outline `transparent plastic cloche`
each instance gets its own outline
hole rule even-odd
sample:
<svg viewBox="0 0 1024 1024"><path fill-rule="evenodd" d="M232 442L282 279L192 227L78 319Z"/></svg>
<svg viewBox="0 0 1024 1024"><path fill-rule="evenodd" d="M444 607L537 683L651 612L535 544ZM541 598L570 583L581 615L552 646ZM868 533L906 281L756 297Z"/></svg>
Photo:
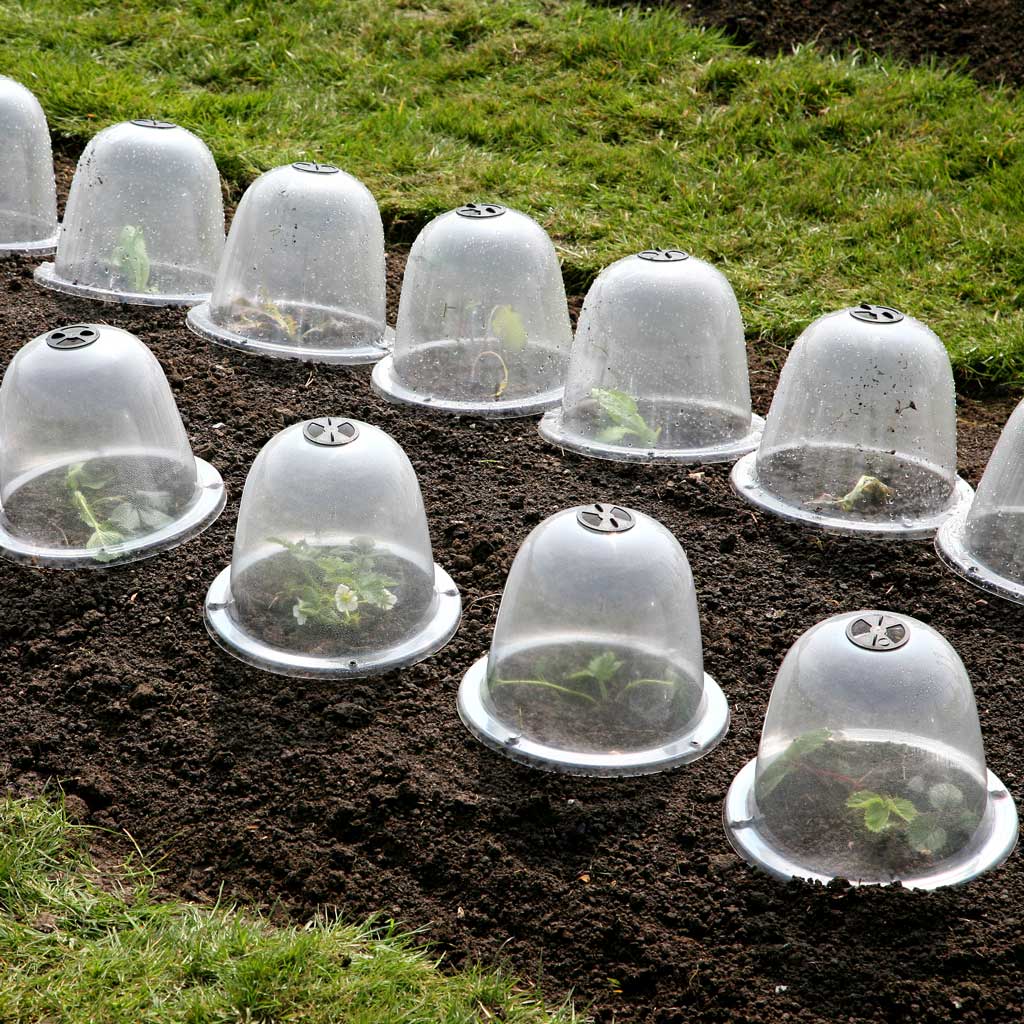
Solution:
<svg viewBox="0 0 1024 1024"><path fill-rule="evenodd" d="M562 406L545 414L540 425L541 434L556 445L589 456L620 461L720 462L733 460L756 448L764 422L752 414L743 324L738 304L729 282L719 270L681 250L647 250L614 263L598 276L585 298L572 348Z"/></svg>
<svg viewBox="0 0 1024 1024"><path fill-rule="evenodd" d="M728 729L729 711L723 691L704 670L701 634L693 577L684 551L668 529L644 514L614 504L599 503L558 512L533 529L514 559L501 601L489 654L477 661L463 677L457 705L464 724L481 742L513 759L541 769L589 776L631 776L662 771L701 758L719 743Z"/></svg>
<svg viewBox="0 0 1024 1024"><path fill-rule="evenodd" d="M137 337L119 328L92 323L63 326L31 340L15 354L0 383L0 554L14 561L61 568L102 567L135 561L176 546L201 532L217 518L225 504L224 485L215 468L194 456L171 391L158 360Z"/></svg>
<svg viewBox="0 0 1024 1024"><path fill-rule="evenodd" d="M446 413L499 418L532 416L560 403L572 335L558 257L546 232L528 215L494 204L468 204L430 221L414 242L407 261L397 321L394 353L374 367L373 387L386 398Z"/></svg>
<svg viewBox="0 0 1024 1024"><path fill-rule="evenodd" d="M819 623L803 634L785 657L774 682L757 757L740 770L728 793L724 816L728 837L740 856L778 878L847 879L856 884L883 884L899 881L908 887L928 889L965 882L1004 861L1017 839L1017 813L1012 796L987 768L973 691L965 667L951 645L933 628L909 616L874 610L839 614Z"/></svg>
<svg viewBox="0 0 1024 1024"><path fill-rule="evenodd" d="M905 539L930 538L946 518L972 499L972 488L956 475L956 425L954 384L948 356L939 338L926 325L890 307L863 305L819 317L797 340L783 368L759 448L736 463L732 475L733 488L751 503L775 515L831 532Z"/></svg>
<svg viewBox="0 0 1024 1024"><path fill-rule="evenodd" d="M109 126L90 141L78 162L62 223L55 262L41 265L34 274L42 286L66 293L104 301L163 306L197 304L209 296L224 244L224 221L219 174L211 154L203 142L192 133L169 122L141 119Z"/></svg>
<svg viewBox="0 0 1024 1024"><path fill-rule="evenodd" d="M971 583L988 592L1015 602L1024 603L1024 402L1011 415L992 453L972 503L947 520L936 535L936 550L948 567Z"/></svg>
<svg viewBox="0 0 1024 1024"><path fill-rule="evenodd" d="M0 75L0 136L4 143L0 155L0 255L7 253L50 255L56 250L58 228L55 179L48 123L41 106L31 91L11 78Z"/></svg>
<svg viewBox="0 0 1024 1024"><path fill-rule="evenodd" d="M263 173L246 191L235 214L210 300L188 311L188 324L195 332L219 344L267 356L339 364L373 363L385 355L385 257L382 221L376 201L364 184L330 164L299 162Z"/></svg>
<svg viewBox="0 0 1024 1024"><path fill-rule="evenodd" d="M258 455L249 472L241 498L232 561L211 584L206 601L206 625L212 637L225 650L246 663L271 672L298 677L353 677L373 675L413 664L440 650L458 629L462 602L450 575L434 563L425 510L415 471L401 447L381 429L353 419L322 417L292 425L274 436Z"/></svg>

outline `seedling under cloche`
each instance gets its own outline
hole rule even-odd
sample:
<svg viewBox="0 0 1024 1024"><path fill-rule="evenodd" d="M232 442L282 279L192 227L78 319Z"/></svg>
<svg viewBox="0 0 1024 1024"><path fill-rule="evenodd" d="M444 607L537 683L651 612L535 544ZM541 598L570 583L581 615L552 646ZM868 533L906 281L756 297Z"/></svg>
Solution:
<svg viewBox="0 0 1024 1024"><path fill-rule="evenodd" d="M757 757L740 771L728 792L724 824L733 847L748 861L782 880L795 877L823 881L841 877L858 884L902 882L905 886L925 889L965 882L1001 863L1011 853L1017 839L1017 812L1011 795L987 768L972 686L962 662L950 644L930 626L910 617L882 611L861 611L833 616L804 633L783 660L772 691Z"/></svg>
<svg viewBox="0 0 1024 1024"><path fill-rule="evenodd" d="M218 471L194 455L160 363L140 340L119 328L95 324L78 324L56 329L29 342L13 357L0 386L0 554L15 561L63 568L98 567L138 560L181 544L213 523L224 507L225 491Z"/></svg>
<svg viewBox="0 0 1024 1024"><path fill-rule="evenodd" d="M340 364L374 363L385 354L385 261L383 227L376 202L366 187L355 178L326 163L299 162L263 173L246 191L235 214L210 300L188 311L188 325L197 333L219 344L267 356Z"/></svg>
<svg viewBox="0 0 1024 1024"><path fill-rule="evenodd" d="M936 536L936 550L949 568L981 589L1012 601L1024 604L1024 475L1020 469L1024 464L1024 403L1020 403L1010 417L989 460L972 503L947 520Z"/></svg>
<svg viewBox="0 0 1024 1024"><path fill-rule="evenodd" d="M374 388L388 399L446 413L499 418L531 416L559 404L572 335L558 257L545 231L528 216L495 204L469 204L438 217L426 226L412 246L405 272L397 321L394 354L377 363L372 378Z"/></svg>
<svg viewBox="0 0 1024 1024"><path fill-rule="evenodd" d="M504 591L489 652L464 675L457 704L462 721L481 742L513 759L546 770L596 776L627 776L659 772L702 757L718 744L728 729L729 711L723 692L704 670L701 636L693 577L684 551L667 528L641 513L602 503L558 512L533 530L515 557Z"/></svg>
<svg viewBox="0 0 1024 1024"><path fill-rule="evenodd" d="M50 137L46 117L36 98L27 88L10 78L0 75L0 139L4 140L0 154L0 255L11 253L50 255L56 250L58 230L56 192Z"/></svg>
<svg viewBox="0 0 1024 1024"><path fill-rule="evenodd" d="M34 276L42 286L70 294L105 301L164 306L197 304L209 296L224 243L224 221L219 175L212 156L204 143L189 131L167 122L143 119L108 126L89 142L76 168L61 228L55 261L38 266Z"/></svg>
<svg viewBox="0 0 1024 1024"><path fill-rule="evenodd" d="M726 278L714 267L679 250L649 250L616 262L599 275L586 296L573 342L562 406L543 416L540 433L554 444L589 456L621 461L719 462L732 460L756 448L764 423L752 413L743 326L738 303Z"/></svg>
<svg viewBox="0 0 1024 1024"><path fill-rule="evenodd" d="M241 499L232 562L212 583L206 599L206 624L213 639L230 654L260 669L296 677L352 677L372 675L413 664L440 650L456 631L461 616L460 594L448 574L434 563L425 511L416 474L402 448L382 430L355 420L326 417L292 425L274 436L253 462Z"/></svg>
<svg viewBox="0 0 1024 1024"><path fill-rule="evenodd" d="M905 539L930 538L946 518L971 500L972 489L956 475L956 426L954 384L948 356L940 340L924 324L891 308L864 305L823 316L810 325L796 342L783 369L758 450L737 461L731 476L734 489L749 502L777 516L831 532Z"/></svg>

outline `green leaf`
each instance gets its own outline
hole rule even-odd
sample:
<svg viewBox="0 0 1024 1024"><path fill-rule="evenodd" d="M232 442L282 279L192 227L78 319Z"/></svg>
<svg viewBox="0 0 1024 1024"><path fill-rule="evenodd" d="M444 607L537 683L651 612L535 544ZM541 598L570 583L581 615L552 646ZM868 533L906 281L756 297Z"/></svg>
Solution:
<svg viewBox="0 0 1024 1024"><path fill-rule="evenodd" d="M952 783L940 783L930 787L928 791L928 799L931 806L937 811L950 811L960 806L964 800L963 792Z"/></svg>
<svg viewBox="0 0 1024 1024"><path fill-rule="evenodd" d="M66 486L70 491L81 490L100 490L107 486L110 479L108 475L100 474L91 469L87 463L81 462L72 465L67 471L65 479Z"/></svg>
<svg viewBox="0 0 1024 1024"><path fill-rule="evenodd" d="M138 530L142 522L139 510L129 502L123 502L114 508L109 516L109 522L125 533L130 533Z"/></svg>
<svg viewBox="0 0 1024 1024"><path fill-rule="evenodd" d="M96 529L87 540L86 546L96 561L102 562L115 560L119 556L107 550L122 543L125 538L118 532L105 529Z"/></svg>
<svg viewBox="0 0 1024 1024"><path fill-rule="evenodd" d="M862 474L851 491L835 503L849 513L860 509L884 505L895 497L896 491L889 487L876 477Z"/></svg>
<svg viewBox="0 0 1024 1024"><path fill-rule="evenodd" d="M593 388L590 393L602 411L615 425L603 431L601 439L609 443L623 439L629 435L635 436L641 446L649 446L655 444L661 432L653 430L639 413L636 401L632 396L620 390L604 388Z"/></svg>
<svg viewBox="0 0 1024 1024"><path fill-rule="evenodd" d="M962 809L956 818L956 825L965 832L972 833L976 829L978 822L978 816L974 811L967 809Z"/></svg>
<svg viewBox="0 0 1024 1024"><path fill-rule="evenodd" d="M891 800L877 793L862 790L855 792L849 796L845 804L848 808L863 811L864 826L871 832L880 832L888 827L894 809Z"/></svg>
<svg viewBox="0 0 1024 1024"><path fill-rule="evenodd" d="M155 530L160 529L170 524L174 521L173 517L158 509L143 507L139 507L138 513L143 525L150 529Z"/></svg>
<svg viewBox="0 0 1024 1024"><path fill-rule="evenodd" d="M791 759L803 757L818 750L831 739L832 733L827 727L802 734L793 740L783 755Z"/></svg>
<svg viewBox="0 0 1024 1024"><path fill-rule="evenodd" d="M621 426L613 426L602 429L596 436L598 441L608 444L617 444L632 432L629 427Z"/></svg>
<svg viewBox="0 0 1024 1024"><path fill-rule="evenodd" d="M627 393L620 390L596 387L591 390L591 394L595 399L604 413L618 423L625 424L630 423L635 424L639 416L637 405L635 399Z"/></svg>
<svg viewBox="0 0 1024 1024"><path fill-rule="evenodd" d="M527 341L527 332L521 316L509 305L499 305L494 308L490 317L490 327L496 337L507 351L520 352L525 348Z"/></svg>
<svg viewBox="0 0 1024 1024"><path fill-rule="evenodd" d="M916 819L919 813L915 805L908 800L863 790L854 792L847 800L846 807L863 811L865 828L873 832L880 832L893 825L893 818L898 818L908 823Z"/></svg>
<svg viewBox="0 0 1024 1024"><path fill-rule="evenodd" d="M892 813L907 822L915 820L919 815L918 809L910 800L891 797L887 799L887 803Z"/></svg>
<svg viewBox="0 0 1024 1024"><path fill-rule="evenodd" d="M802 734L794 739L785 750L757 776L757 795L759 799L764 799L777 787L802 758L818 750L831 739L832 734L829 729L823 728Z"/></svg>
<svg viewBox="0 0 1024 1024"><path fill-rule="evenodd" d="M757 799L762 800L768 797L786 777L793 766L791 762L785 760L784 755L781 755L761 770L757 778L755 791Z"/></svg>
<svg viewBox="0 0 1024 1024"><path fill-rule="evenodd" d="M173 518L158 507L150 507L148 503L126 500L118 504L110 513L107 522L125 534L136 534L145 529L154 530L159 529L173 522ZM158 502L163 492L143 492L157 497Z"/></svg>
<svg viewBox="0 0 1024 1024"><path fill-rule="evenodd" d="M864 824L868 830L876 833L884 830L890 825L891 811L889 803L878 797L875 801L864 807Z"/></svg>
<svg viewBox="0 0 1024 1024"><path fill-rule="evenodd" d="M151 509L158 510L167 513L172 512L173 500L173 496L171 492L167 491L137 491L136 496L139 503Z"/></svg>
<svg viewBox="0 0 1024 1024"><path fill-rule="evenodd" d="M349 584L349 579L356 568L355 563L346 559L329 555L323 555L319 557L310 556L307 560L315 563L327 577L338 577L333 581L339 583L344 582Z"/></svg>
<svg viewBox="0 0 1024 1024"><path fill-rule="evenodd" d="M907 842L916 852L924 854L937 854L945 847L948 840L947 832L938 822L937 816L933 814L920 814L907 827Z"/></svg>
<svg viewBox="0 0 1024 1024"><path fill-rule="evenodd" d="M884 802L882 797L878 794L874 792L861 790L855 792L847 799L846 806L851 809L860 809L868 807L879 802Z"/></svg>
<svg viewBox="0 0 1024 1024"><path fill-rule="evenodd" d="M133 292L142 293L149 291L148 285L150 277L151 268L146 246L143 227L126 224L122 229L111 256L111 265L120 272L128 288Z"/></svg>
<svg viewBox="0 0 1024 1024"><path fill-rule="evenodd" d="M612 679L622 666L623 662L615 657L613 652L605 652L590 660L588 670L598 681L608 682Z"/></svg>

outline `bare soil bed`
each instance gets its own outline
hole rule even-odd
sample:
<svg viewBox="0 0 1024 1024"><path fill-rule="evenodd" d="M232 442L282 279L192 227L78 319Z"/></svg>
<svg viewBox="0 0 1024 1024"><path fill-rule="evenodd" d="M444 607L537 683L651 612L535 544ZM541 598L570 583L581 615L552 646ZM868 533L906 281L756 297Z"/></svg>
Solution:
<svg viewBox="0 0 1024 1024"><path fill-rule="evenodd" d="M750 45L757 53L769 55L788 51L796 45L813 42L826 50L843 51L859 46L873 52L892 55L904 61L921 62L934 57L948 63L961 63L980 80L1018 85L1024 82L1024 53L1018 43L1024 33L1024 6L1017 0L892 0L824 0L657 0L678 9L695 22L722 29L739 42Z"/></svg>
<svg viewBox="0 0 1024 1024"><path fill-rule="evenodd" d="M368 372L259 360L212 347L185 330L182 312L96 305L42 291L33 284L29 261L0 261L0 358L4 364L31 337L62 324L94 319L134 330L152 347L167 372L197 454L219 466L231 494L226 514L198 540L152 560L106 571L35 571L0 562L0 779L20 794L59 779L83 821L127 832L161 863L169 890L195 900L227 895L267 903L300 921L325 904L355 918L377 911L415 927L455 964L471 958L504 962L558 998L570 992L602 1022L1019 1021L1024 1015L1024 859L1015 855L1004 868L965 888L932 894L774 883L732 854L721 825L722 799L735 772L754 754L774 672L796 636L821 618L844 609L889 607L929 621L956 645L974 680L991 766L1019 799L1024 760L1021 682L1024 675L1024 610L983 596L943 570L928 543L894 546L821 537L756 514L730 493L727 466L698 469L617 465L562 454L539 439L535 420L493 423L425 417L374 397ZM521 541L542 518L564 507L600 499L637 507L669 526L687 549L698 585L707 667L727 693L733 712L732 732L712 755L672 774L624 781L595 781L536 773L497 756L474 741L457 720L454 697L462 674L486 648L506 573ZM464 599L464 625L442 654L411 669L370 681L338 683L287 680L250 669L220 653L203 630L202 605L207 586L230 558L237 503L248 467L263 443L289 422L321 414L347 415L377 423L404 445L420 475L438 561L454 574ZM960 405L961 472L975 484L1013 401L974 398ZM766 412L782 351L754 343L751 358L756 411ZM405 253L389 253L392 317Z"/></svg>

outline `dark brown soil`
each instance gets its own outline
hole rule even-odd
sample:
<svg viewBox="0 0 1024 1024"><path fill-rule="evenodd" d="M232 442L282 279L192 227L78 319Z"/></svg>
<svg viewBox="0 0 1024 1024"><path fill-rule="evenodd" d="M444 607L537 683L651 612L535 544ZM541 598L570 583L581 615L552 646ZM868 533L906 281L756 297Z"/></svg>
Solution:
<svg viewBox="0 0 1024 1024"><path fill-rule="evenodd" d="M231 495L224 517L202 537L156 559L106 571L37 571L0 563L0 778L20 794L59 779L87 821L129 833L163 864L168 888L192 899L228 895L273 902L302 922L322 903L355 918L377 911L417 928L457 965L469 958L505 962L557 999L570 991L603 1022L1018 1022L1024 1014L1024 867L1021 856L966 888L929 894L776 884L732 854L721 825L722 802L733 775L754 754L774 671L798 634L841 609L889 607L929 621L955 643L975 682L990 764L1019 799L1024 759L1020 692L1024 666L1024 611L980 594L943 570L928 544L897 546L822 537L759 515L730 494L727 466L701 469L620 465L563 455L540 440L534 423L432 419L374 398L367 372L261 360L211 347L185 330L182 312L99 306L38 290L27 261L0 261L0 356L5 362L28 338L60 324L95 319L130 328L150 344L167 371L196 451L222 470ZM708 758L674 773L632 780L598 781L546 775L514 764L476 743L457 720L454 697L462 674L486 649L505 576L519 543L541 519L566 505L610 499L653 515L673 530L689 554L697 581L708 669L729 696L732 732ZM366 419L390 431L406 449L421 477L437 557L461 587L466 614L458 635L441 654L408 670L371 681L336 683L289 680L251 670L218 651L206 637L201 610L206 588L230 558L237 503L248 467L261 446L287 423L326 412ZM1013 402L965 400L960 409L962 472L975 483ZM765 413L782 353L768 344L750 348L756 409ZM392 311L404 253L390 253Z"/></svg>
<svg viewBox="0 0 1024 1024"><path fill-rule="evenodd" d="M1019 44L1024 32L1024 4L1017 0L846 0L660 0L677 7L695 22L723 29L739 42L750 44L756 53L771 55L788 51L797 44L814 42L823 49L846 51L856 46L911 62L922 62L934 57L948 63L960 63L982 81L1020 84L1024 79L1024 51Z"/></svg>

